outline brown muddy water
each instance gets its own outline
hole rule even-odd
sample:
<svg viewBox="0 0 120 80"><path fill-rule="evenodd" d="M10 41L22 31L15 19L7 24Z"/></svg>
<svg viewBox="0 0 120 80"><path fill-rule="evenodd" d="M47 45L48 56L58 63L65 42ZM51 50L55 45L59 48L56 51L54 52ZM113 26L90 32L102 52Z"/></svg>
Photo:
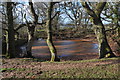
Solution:
<svg viewBox="0 0 120 80"><path fill-rule="evenodd" d="M92 41L85 39L81 39L83 40L58 40L54 41L55 46L57 50L57 53L58 57L62 59L63 60L78 60L89 59L93 59L98 57L98 47L97 43L93 43ZM49 49L45 40L37 40L39 41L35 41L33 46L32 49L33 56L40 58L43 58L50 59L50 54Z"/></svg>

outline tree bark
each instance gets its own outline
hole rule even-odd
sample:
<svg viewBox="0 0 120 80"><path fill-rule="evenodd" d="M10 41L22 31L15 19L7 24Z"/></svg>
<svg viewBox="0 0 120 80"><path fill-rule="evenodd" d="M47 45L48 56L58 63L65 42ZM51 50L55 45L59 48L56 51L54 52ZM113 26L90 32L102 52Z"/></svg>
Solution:
<svg viewBox="0 0 120 80"><path fill-rule="evenodd" d="M56 61L60 61L60 60L57 56L57 52L55 47L53 43L52 36L52 24L51 26L52 22L52 19L51 14L52 16L52 11L53 5L51 1L49 4L49 7L47 13L47 17L48 19L46 24L47 32L47 44L51 53L51 62Z"/></svg>
<svg viewBox="0 0 120 80"><path fill-rule="evenodd" d="M93 23L94 21L94 25L93 25L95 33L96 34L99 46L99 58L110 57L115 57L115 56L112 51L109 45L107 40L104 26L101 20L99 19L101 18L94 18L93 21L94 19Z"/></svg>
<svg viewBox="0 0 120 80"><path fill-rule="evenodd" d="M7 57L10 58L14 58L15 56L15 37L14 32L13 19L13 11L12 13L13 6L12 8L13 4L12 6L13 3L11 2L7 2L7 10L8 24L8 50Z"/></svg>
<svg viewBox="0 0 120 80"><path fill-rule="evenodd" d="M6 54L7 52L7 43L6 38L3 34L2 38L3 36L2 41L2 54Z"/></svg>
<svg viewBox="0 0 120 80"><path fill-rule="evenodd" d="M117 44L118 44L120 50L120 25L118 24L117 34L118 36Z"/></svg>
<svg viewBox="0 0 120 80"><path fill-rule="evenodd" d="M29 2L30 9L33 17L34 17L34 20L32 24L31 25L26 21L27 22L28 32L28 40L27 49L27 53L26 57L32 57L33 59L32 52L32 46L34 42L34 38L35 26L37 25L38 21L38 16L35 12L33 5L33 3L31 2Z"/></svg>
<svg viewBox="0 0 120 80"><path fill-rule="evenodd" d="M110 57L115 57L115 56L112 51L112 50L109 45L107 39L106 35L105 28L100 18L100 15L102 11L103 10L105 5L106 5L106 2L101 2L97 4L96 9L95 11L92 10L87 3L88 2L83 2L82 4L86 11L92 18L94 25L94 30L97 37L98 42L99 46L99 58Z"/></svg>
<svg viewBox="0 0 120 80"><path fill-rule="evenodd" d="M34 34L35 26L33 24L32 26L28 25L27 28L28 26L28 38L27 49L27 53L26 57L33 57L32 54L32 46L34 42Z"/></svg>

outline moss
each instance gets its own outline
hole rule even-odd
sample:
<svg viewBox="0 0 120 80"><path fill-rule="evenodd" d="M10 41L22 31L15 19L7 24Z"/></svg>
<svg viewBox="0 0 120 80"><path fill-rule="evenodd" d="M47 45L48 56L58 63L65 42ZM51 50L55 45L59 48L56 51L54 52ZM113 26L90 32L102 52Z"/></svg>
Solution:
<svg viewBox="0 0 120 80"><path fill-rule="evenodd" d="M31 76L35 75L31 72L32 73L27 73L26 76Z"/></svg>
<svg viewBox="0 0 120 80"><path fill-rule="evenodd" d="M52 53L51 51L51 62L54 62L55 58L55 53Z"/></svg>
<svg viewBox="0 0 120 80"><path fill-rule="evenodd" d="M18 68L17 71L25 71L27 69L23 68Z"/></svg>
<svg viewBox="0 0 120 80"><path fill-rule="evenodd" d="M16 68L2 68L1 67L0 72L11 71L16 70Z"/></svg>
<svg viewBox="0 0 120 80"><path fill-rule="evenodd" d="M109 48L106 48L106 51L109 52L110 51Z"/></svg>
<svg viewBox="0 0 120 80"><path fill-rule="evenodd" d="M55 52L56 52L54 47L55 46L51 44L53 44L52 41L51 42L48 38L47 40L47 43L50 51L51 53L51 62L54 62L55 60Z"/></svg>
<svg viewBox="0 0 120 80"><path fill-rule="evenodd" d="M110 54L111 53L106 54L105 58L106 57L107 59L110 55Z"/></svg>

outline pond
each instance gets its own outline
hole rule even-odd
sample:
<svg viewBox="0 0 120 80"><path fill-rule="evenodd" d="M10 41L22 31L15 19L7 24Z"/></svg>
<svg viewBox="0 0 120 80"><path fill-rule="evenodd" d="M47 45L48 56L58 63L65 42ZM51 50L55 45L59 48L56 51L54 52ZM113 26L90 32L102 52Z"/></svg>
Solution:
<svg viewBox="0 0 120 80"><path fill-rule="evenodd" d="M78 40L58 40L54 41L55 46L57 50L57 54L59 58L63 58L71 60L77 60L81 59L79 60L88 59L97 58L98 56L98 45L97 43L93 43L92 41L85 39L80 40L76 39ZM38 40L36 41L35 41L33 46L32 49L33 56L38 57L46 58L50 58L50 54L49 49L45 40Z"/></svg>

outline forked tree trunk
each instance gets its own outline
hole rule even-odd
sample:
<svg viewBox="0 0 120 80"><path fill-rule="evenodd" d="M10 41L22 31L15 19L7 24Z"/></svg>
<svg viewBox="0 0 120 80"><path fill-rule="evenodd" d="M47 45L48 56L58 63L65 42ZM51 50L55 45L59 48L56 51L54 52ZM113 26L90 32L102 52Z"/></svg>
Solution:
<svg viewBox="0 0 120 80"><path fill-rule="evenodd" d="M32 24L29 24L27 21L28 33L28 38L27 51L27 57L32 57L33 59L32 52L32 46L34 42L34 38L35 26L37 25L38 21L38 16L35 12L32 1L28 3L30 4L28 5L32 8L30 8L32 14L34 18L34 20Z"/></svg>
<svg viewBox="0 0 120 80"><path fill-rule="evenodd" d="M52 24L51 26L52 22L52 17L51 19L53 4L52 6L52 2L50 2L50 5L47 12L47 17L48 19L46 24L47 32L47 44L51 53L51 59L52 63L54 61L60 61L60 60L57 56L57 52L52 40Z"/></svg>
<svg viewBox="0 0 120 80"><path fill-rule="evenodd" d="M82 2L83 7L84 7L87 12L91 17L93 21L94 25L94 30L97 37L98 42L99 46L99 58L110 57L115 57L115 56L112 51L108 43L106 36L105 28L101 20L100 13L101 15L102 11L104 8L106 4L106 2L102 2L98 3L95 10L93 10L90 8L90 4L89 6L87 2Z"/></svg>
<svg viewBox="0 0 120 80"><path fill-rule="evenodd" d="M101 20L99 19L101 18L97 18L95 19L94 17L93 21L94 19L94 30L97 37L98 42L99 46L99 58L110 57L115 57L115 56L112 51L109 45L107 40L104 26Z"/></svg>
<svg viewBox="0 0 120 80"><path fill-rule="evenodd" d="M13 3L11 2L7 2L7 10L8 24L8 50L7 57L10 58L14 58L15 56L15 37L14 34L15 36L14 32L13 19L13 15L12 11L13 7L12 8L13 4L12 6Z"/></svg>

